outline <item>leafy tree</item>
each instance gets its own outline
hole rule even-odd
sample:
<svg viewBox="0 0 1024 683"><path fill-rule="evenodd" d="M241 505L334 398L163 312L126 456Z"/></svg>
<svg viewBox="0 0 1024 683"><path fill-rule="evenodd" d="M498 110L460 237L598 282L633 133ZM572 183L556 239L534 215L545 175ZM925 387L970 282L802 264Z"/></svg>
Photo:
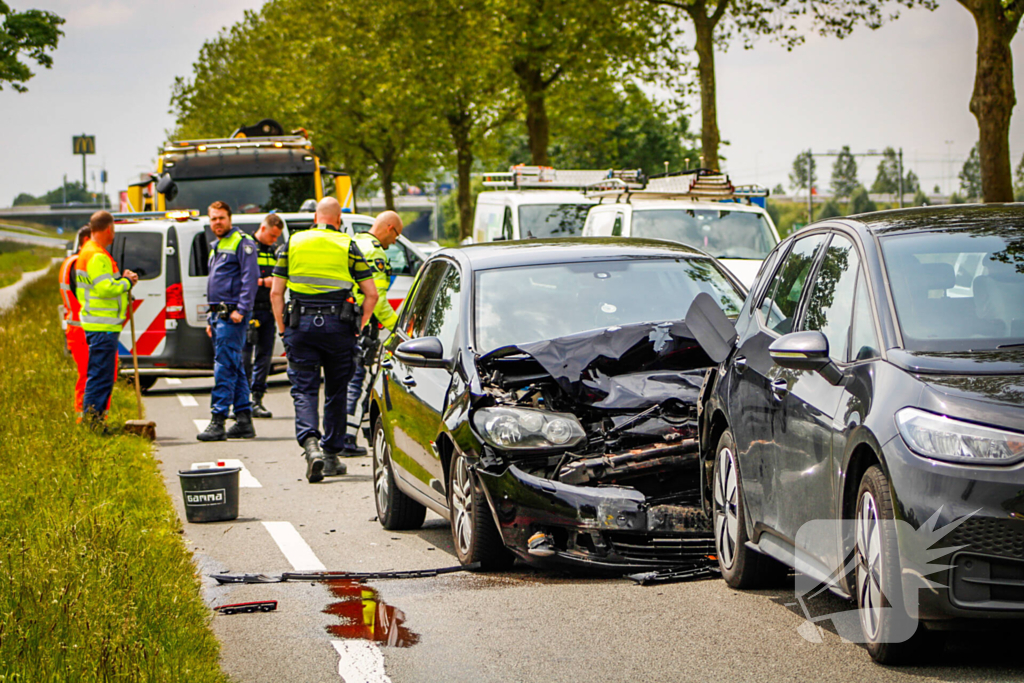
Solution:
<svg viewBox="0 0 1024 683"><path fill-rule="evenodd" d="M1023 154L1015 170L1015 200L1020 201L1024 200L1024 156Z"/></svg>
<svg viewBox="0 0 1024 683"><path fill-rule="evenodd" d="M704 166L715 169L720 168L719 149L721 142L717 119L716 86L714 57L716 49L723 50L736 38L747 48L759 37L766 36L792 49L804 41L804 32L808 24L821 35L846 38L859 23L873 29L899 16L899 7L933 9L938 6L936 0L832 0L828 2L817 0L646 0L654 4L671 7L692 26L695 35L694 46L701 104L701 135Z"/></svg>
<svg viewBox="0 0 1024 683"><path fill-rule="evenodd" d="M973 199L978 199L982 198L983 188L981 169L981 160L978 142L972 148L958 175L960 182L960 190L965 197Z"/></svg>
<svg viewBox="0 0 1024 683"><path fill-rule="evenodd" d="M919 188L918 188L915 193L914 197L912 201L912 206L928 206L930 203L928 198L926 194Z"/></svg>
<svg viewBox="0 0 1024 683"><path fill-rule="evenodd" d="M838 202L834 199L829 199L820 206L815 216L815 220L821 220L843 216L842 210Z"/></svg>
<svg viewBox="0 0 1024 683"><path fill-rule="evenodd" d="M858 186L850 195L849 206L849 210L850 214L859 214L877 211L877 205L870 198L867 189L862 186Z"/></svg>
<svg viewBox="0 0 1024 683"><path fill-rule="evenodd" d="M805 190L809 188L813 188L817 183L816 168L816 161L810 151L804 151L797 155L793 162L792 170L789 175L790 186L795 190Z"/></svg>
<svg viewBox="0 0 1024 683"><path fill-rule="evenodd" d="M908 170L905 176L903 189L905 193L917 193L920 189L920 182L918 177L912 170Z"/></svg>
<svg viewBox="0 0 1024 683"><path fill-rule="evenodd" d="M12 206L14 207L30 205L35 205L38 201L36 197L27 193L19 193L13 201Z"/></svg>
<svg viewBox="0 0 1024 683"><path fill-rule="evenodd" d="M959 194L955 192L950 195L949 200L949 204L965 204L965 199Z"/></svg>
<svg viewBox="0 0 1024 683"><path fill-rule="evenodd" d="M82 183L77 181L71 181L62 186L47 192L37 197L27 193L21 193L14 199L13 206L61 204L65 202L75 202L88 203L96 201L96 195L88 191Z"/></svg>
<svg viewBox="0 0 1024 683"><path fill-rule="evenodd" d="M5 82L17 92L27 92L24 84L34 76L27 62L31 61L46 69L52 68L52 57L47 53L56 49L59 38L65 34L58 28L65 23L63 18L49 11L32 9L19 12L14 10L4 2L0 0L0 92Z"/></svg>
<svg viewBox="0 0 1024 683"><path fill-rule="evenodd" d="M899 162L896 150L891 147L886 147L884 151L882 160L879 162L875 181L872 185L870 192L880 194L896 194L899 190L899 179L900 175Z"/></svg>
<svg viewBox="0 0 1024 683"><path fill-rule="evenodd" d="M1009 145L1009 131L1012 111L1016 101L1013 79L1013 57L1010 44L1017 32L1024 10L1024 0L958 0L971 14L975 21L978 33L978 46L976 56L976 74L970 109L977 120L980 134L979 169L982 191L973 196L982 197L987 202L1006 202L1014 200Z"/></svg>
<svg viewBox="0 0 1024 683"><path fill-rule="evenodd" d="M832 169L831 184L834 195L839 198L848 198L859 185L856 159L852 154L848 145L844 145L837 156Z"/></svg>
<svg viewBox="0 0 1024 683"><path fill-rule="evenodd" d="M777 183L773 189L772 194L778 195L782 195L786 193L786 191L782 183Z"/></svg>

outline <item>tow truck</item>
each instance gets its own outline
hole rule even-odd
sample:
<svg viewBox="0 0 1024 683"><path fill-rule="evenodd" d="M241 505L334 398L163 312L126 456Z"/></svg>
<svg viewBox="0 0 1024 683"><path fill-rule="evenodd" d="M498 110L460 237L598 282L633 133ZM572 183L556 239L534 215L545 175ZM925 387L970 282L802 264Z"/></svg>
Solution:
<svg viewBox="0 0 1024 683"><path fill-rule="evenodd" d="M146 174L121 193L121 213L136 213L198 210L204 213L211 202L225 200L236 214L254 213L311 211L311 205L324 197L333 178L335 194L343 208L353 211L354 201L350 176L346 173L325 168L315 153L307 132L301 128L285 135L282 125L272 119L263 119L254 125L239 127L227 138L170 141L165 144L158 157L155 172Z"/></svg>

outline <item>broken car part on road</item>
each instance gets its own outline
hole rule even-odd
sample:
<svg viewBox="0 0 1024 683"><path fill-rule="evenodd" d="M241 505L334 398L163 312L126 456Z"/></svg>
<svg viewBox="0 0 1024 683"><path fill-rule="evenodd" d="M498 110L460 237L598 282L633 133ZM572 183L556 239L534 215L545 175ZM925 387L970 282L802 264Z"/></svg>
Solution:
<svg viewBox="0 0 1024 683"><path fill-rule="evenodd" d="M278 583L292 581L303 581L316 582L339 580L353 580L357 581L395 579L427 578L445 574L477 570L478 566L455 566L436 569L381 572L286 572L282 574L270 576L265 574L214 574L210 576L220 584L253 584Z"/></svg>

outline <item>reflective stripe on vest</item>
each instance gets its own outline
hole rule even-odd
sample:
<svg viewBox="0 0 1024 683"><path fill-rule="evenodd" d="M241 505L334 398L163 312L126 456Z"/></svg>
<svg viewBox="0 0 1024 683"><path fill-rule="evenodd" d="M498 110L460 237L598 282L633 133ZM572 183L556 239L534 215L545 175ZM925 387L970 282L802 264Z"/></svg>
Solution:
<svg viewBox="0 0 1024 683"><path fill-rule="evenodd" d="M288 289L296 293L311 295L333 293L351 290L356 286L349 269L349 247L352 237L336 230L324 228L312 228L298 233L292 236L287 247Z"/></svg>
<svg viewBox="0 0 1024 683"><path fill-rule="evenodd" d="M81 305L80 318L84 331L120 332L127 313L128 298L127 293L130 288L127 280L121 279L115 262L103 248L90 241L83 248L76 263L76 277L78 298ZM105 262L109 262L109 267L112 272L103 272Z"/></svg>

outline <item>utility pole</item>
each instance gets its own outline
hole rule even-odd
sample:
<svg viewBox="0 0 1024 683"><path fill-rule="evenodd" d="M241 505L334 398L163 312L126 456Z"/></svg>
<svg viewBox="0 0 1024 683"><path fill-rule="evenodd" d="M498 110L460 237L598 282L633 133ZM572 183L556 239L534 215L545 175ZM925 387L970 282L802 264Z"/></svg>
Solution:
<svg viewBox="0 0 1024 683"><path fill-rule="evenodd" d="M899 208L904 208L904 188L903 165L903 151L901 146L898 153L898 180L899 200L898 204Z"/></svg>
<svg viewBox="0 0 1024 683"><path fill-rule="evenodd" d="M66 205L67 203L67 175L66 172L63 176L63 182L62 186L63 194L63 204Z"/></svg>
<svg viewBox="0 0 1024 683"><path fill-rule="evenodd" d="M813 178L813 153L811 148L808 148L806 160L808 189L807 203L808 213L808 224L813 223L813 209L812 205L813 199L813 189L814 185Z"/></svg>

